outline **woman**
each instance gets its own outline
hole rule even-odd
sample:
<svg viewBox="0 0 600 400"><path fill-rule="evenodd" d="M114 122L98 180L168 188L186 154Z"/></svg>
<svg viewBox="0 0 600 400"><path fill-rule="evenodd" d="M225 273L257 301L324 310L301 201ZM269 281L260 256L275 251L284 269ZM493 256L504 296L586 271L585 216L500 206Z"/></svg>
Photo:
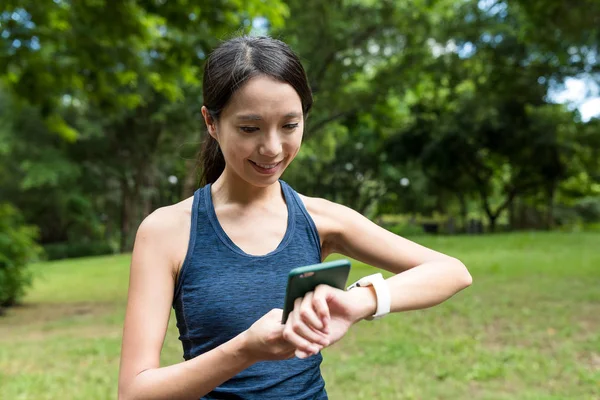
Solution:
<svg viewBox="0 0 600 400"><path fill-rule="evenodd" d="M321 199L301 196L279 178L300 150L305 120L312 105L312 96L304 70L297 56L283 42L265 37L239 37L223 43L209 57L204 71L202 112L209 134L203 152L205 186L196 191L193 197L171 206L158 209L144 220L138 230L132 258L129 293L124 328L119 383L120 399L327 399L320 368L320 350L340 340L353 324L376 315L425 308L438 304L471 284L471 276L459 260L426 248L388 232L349 208ZM294 267L320 262L334 252L395 273L389 280L344 291L322 285L298 301L284 326L281 321L287 274ZM172 305L175 310L186 362L159 368L159 358Z"/></svg>

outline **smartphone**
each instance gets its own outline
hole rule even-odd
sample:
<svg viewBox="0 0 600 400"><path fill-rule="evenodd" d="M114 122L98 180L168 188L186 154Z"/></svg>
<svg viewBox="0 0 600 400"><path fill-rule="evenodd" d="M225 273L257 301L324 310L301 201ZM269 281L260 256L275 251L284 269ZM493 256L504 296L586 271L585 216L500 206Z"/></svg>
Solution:
<svg viewBox="0 0 600 400"><path fill-rule="evenodd" d="M282 324L285 324L289 315L294 307L294 303L297 298L303 297L307 293L314 290L318 285L323 284L343 290L345 288L351 267L351 263L345 259L316 264L295 268L289 271L283 311Z"/></svg>

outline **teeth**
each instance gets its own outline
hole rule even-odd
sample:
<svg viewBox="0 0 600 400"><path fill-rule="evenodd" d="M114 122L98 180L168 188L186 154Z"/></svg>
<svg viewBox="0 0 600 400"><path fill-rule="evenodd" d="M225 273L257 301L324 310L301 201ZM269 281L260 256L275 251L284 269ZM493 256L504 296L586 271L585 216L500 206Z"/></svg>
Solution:
<svg viewBox="0 0 600 400"><path fill-rule="evenodd" d="M278 163L274 164L263 164L255 163L262 168L266 169L270 169L273 168L278 165Z"/></svg>

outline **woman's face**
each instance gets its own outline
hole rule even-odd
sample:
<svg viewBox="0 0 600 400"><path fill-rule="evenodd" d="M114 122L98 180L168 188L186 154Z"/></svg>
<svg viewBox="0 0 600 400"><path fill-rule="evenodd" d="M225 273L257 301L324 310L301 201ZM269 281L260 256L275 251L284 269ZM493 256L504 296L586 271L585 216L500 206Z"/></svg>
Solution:
<svg viewBox="0 0 600 400"><path fill-rule="evenodd" d="M304 122L300 97L292 86L267 76L258 76L252 78L233 94L228 104L222 111L219 121L209 126L209 133L218 141L226 163L226 172L234 174L256 186L265 187L277 181L299 151L303 134ZM206 119L206 109L203 113Z"/></svg>

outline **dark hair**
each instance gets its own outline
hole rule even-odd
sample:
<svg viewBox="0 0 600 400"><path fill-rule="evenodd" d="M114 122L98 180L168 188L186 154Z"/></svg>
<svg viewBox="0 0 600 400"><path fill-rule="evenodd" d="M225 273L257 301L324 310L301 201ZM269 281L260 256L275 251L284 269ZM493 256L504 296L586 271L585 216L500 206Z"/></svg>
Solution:
<svg viewBox="0 0 600 400"><path fill-rule="evenodd" d="M304 118L306 118L313 102L312 93L303 67L297 55L283 41L263 36L241 36L225 41L211 53L206 62L203 79L203 103L213 120L218 121L221 113L233 94L246 82L254 76L265 75L289 84L295 89L301 100ZM202 166L201 184L214 183L225 169L225 161L217 141L208 133L202 147L200 158Z"/></svg>

